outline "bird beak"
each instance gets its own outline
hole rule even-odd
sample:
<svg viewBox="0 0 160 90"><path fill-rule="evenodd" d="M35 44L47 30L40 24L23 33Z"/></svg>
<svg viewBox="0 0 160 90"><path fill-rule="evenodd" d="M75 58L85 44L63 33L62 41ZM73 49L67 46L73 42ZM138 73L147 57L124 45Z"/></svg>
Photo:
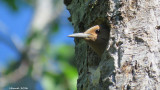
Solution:
<svg viewBox="0 0 160 90"><path fill-rule="evenodd" d="M87 38L92 34L82 33L73 33L75 34L68 35L68 37L81 38Z"/></svg>

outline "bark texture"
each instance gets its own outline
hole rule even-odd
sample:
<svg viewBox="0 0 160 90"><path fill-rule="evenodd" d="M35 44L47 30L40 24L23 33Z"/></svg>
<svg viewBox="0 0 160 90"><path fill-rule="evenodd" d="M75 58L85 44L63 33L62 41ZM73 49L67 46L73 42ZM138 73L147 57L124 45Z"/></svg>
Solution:
<svg viewBox="0 0 160 90"><path fill-rule="evenodd" d="M91 26L105 22L106 24L110 25L110 38L109 43L104 53L100 59L83 40L79 39L74 40L76 44L75 49L75 61L77 65L79 76L77 83L77 90L108 90L106 89L114 90L133 90L131 89L138 90L160 90L160 1L158 0L98 0L64 0L65 5L66 4L71 16L69 19L72 23L76 32L82 32Z"/></svg>

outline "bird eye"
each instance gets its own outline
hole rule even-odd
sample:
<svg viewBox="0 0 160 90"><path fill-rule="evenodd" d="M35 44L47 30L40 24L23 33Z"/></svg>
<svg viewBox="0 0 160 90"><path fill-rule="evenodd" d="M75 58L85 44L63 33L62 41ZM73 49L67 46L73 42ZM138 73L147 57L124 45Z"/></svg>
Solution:
<svg viewBox="0 0 160 90"><path fill-rule="evenodd" d="M100 30L98 29L94 32L96 32L96 34L100 33Z"/></svg>

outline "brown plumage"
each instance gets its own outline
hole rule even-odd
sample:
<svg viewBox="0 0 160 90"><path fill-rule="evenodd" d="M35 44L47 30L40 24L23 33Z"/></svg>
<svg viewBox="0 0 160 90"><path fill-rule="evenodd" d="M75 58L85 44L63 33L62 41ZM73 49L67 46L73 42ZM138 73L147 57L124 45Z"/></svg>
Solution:
<svg viewBox="0 0 160 90"><path fill-rule="evenodd" d="M95 52L100 56L102 55L107 45L109 39L110 31L109 27L108 27L104 25L96 25L92 27L87 30L83 33L75 33L68 36L70 37L79 38L83 38Z"/></svg>

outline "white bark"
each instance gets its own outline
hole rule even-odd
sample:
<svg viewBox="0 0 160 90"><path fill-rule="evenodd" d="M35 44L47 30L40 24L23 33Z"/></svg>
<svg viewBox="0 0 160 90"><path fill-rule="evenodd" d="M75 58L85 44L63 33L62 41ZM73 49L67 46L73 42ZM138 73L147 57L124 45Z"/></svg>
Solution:
<svg viewBox="0 0 160 90"><path fill-rule="evenodd" d="M126 1L122 0L123 6L116 11L122 12L121 13L122 18L123 16L123 20L119 21L116 22L119 24L114 24L112 30L111 34L111 38L115 38L114 42L116 42L115 48L117 49L117 52L113 54L110 55L114 58L115 58L115 68L116 72L115 79L116 81L114 85L120 89L127 89L127 88L139 90L159 90L160 88L160 75L159 77L160 71L160 38L159 33L160 35L160 30L156 29L156 27L160 25L160 1L157 0L151 1L144 0L140 1ZM111 5L114 10L115 10L115 3L114 1ZM119 42L124 44L117 46Z"/></svg>
<svg viewBox="0 0 160 90"><path fill-rule="evenodd" d="M142 90L160 90L160 30L156 27L160 25L160 1L158 0L108 0L110 1L102 0L94 0L82 1L74 0L74 1L67 3L71 16L72 23L74 24L75 32L82 32L91 25L100 24L105 21L110 24L111 28L109 45L106 50L101 59L97 58L97 57L90 48L88 48L84 42L79 40L75 40L76 46L76 58L79 75L78 83L77 84L78 90L84 89L89 90L104 90L108 89L112 90L116 89L121 90L127 89ZM64 0L69 1L71 0Z"/></svg>

